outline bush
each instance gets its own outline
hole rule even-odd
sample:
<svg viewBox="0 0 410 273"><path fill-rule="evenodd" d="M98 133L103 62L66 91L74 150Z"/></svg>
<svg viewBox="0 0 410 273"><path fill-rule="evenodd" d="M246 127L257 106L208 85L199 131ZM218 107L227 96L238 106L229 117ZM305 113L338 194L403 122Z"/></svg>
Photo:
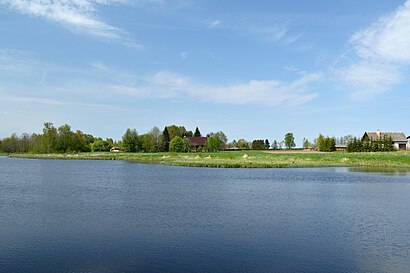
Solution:
<svg viewBox="0 0 410 273"><path fill-rule="evenodd" d="M171 141L169 147L169 151L172 152L181 153L179 152L184 152L188 151L188 147L189 147L187 140L185 140L178 136L175 136Z"/></svg>
<svg viewBox="0 0 410 273"><path fill-rule="evenodd" d="M252 149L255 150L263 150L267 147L265 147L265 142L262 140L253 140L252 145Z"/></svg>

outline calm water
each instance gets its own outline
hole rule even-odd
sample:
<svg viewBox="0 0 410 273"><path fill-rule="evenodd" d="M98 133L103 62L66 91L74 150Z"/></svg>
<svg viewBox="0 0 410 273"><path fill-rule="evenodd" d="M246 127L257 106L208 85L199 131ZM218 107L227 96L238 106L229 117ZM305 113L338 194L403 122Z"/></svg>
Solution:
<svg viewBox="0 0 410 273"><path fill-rule="evenodd" d="M144 165L120 161L56 161L8 159L3 157L0 161L0 272L256 272L410 272L410 174L386 175L379 173L352 172L341 168L309 169L216 169L172 167L157 165Z"/></svg>

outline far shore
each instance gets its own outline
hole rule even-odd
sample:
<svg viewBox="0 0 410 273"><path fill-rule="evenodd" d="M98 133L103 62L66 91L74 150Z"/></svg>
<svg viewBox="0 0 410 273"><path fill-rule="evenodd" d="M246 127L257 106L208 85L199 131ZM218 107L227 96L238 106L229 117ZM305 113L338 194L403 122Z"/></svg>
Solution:
<svg viewBox="0 0 410 273"><path fill-rule="evenodd" d="M336 152L329 153L310 151L297 150L285 151L262 151L246 150L244 151L236 151L209 153L129 153L97 152L73 154L10 154L9 157L14 158L47 159L74 160L125 160L134 161L142 163L159 164L178 166L226 168L293 168L316 167L362 167L397 168L410 169L410 151L366 153L358 153Z"/></svg>

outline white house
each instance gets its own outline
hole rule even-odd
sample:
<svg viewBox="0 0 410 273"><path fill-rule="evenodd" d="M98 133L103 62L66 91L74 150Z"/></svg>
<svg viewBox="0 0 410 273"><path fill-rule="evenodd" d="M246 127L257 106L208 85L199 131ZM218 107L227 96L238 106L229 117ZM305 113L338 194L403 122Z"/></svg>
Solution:
<svg viewBox="0 0 410 273"><path fill-rule="evenodd" d="M407 139L407 150L410 150L410 136L408 136Z"/></svg>

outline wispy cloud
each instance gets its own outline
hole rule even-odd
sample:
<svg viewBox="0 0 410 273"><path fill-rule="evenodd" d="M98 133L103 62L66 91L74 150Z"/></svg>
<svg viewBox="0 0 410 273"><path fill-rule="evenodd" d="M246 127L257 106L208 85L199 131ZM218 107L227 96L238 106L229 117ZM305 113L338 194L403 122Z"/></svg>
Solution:
<svg viewBox="0 0 410 273"><path fill-rule="evenodd" d="M250 37L257 39L265 43L272 43L281 44L286 46L298 44L303 36L303 33L293 31L289 24L291 23L271 22L267 22L262 25L256 25L251 22L250 24L239 26L233 26L233 28L240 32L245 34Z"/></svg>
<svg viewBox="0 0 410 273"><path fill-rule="evenodd" d="M349 85L354 89L352 97L356 99L364 99L387 91L393 86L402 82L404 78L403 74L405 69L410 63L410 0L408 0L393 13L383 17L374 24L367 28L353 35L350 41L351 52L346 58L350 58L345 65L337 67L335 72L338 78L343 82Z"/></svg>
<svg viewBox="0 0 410 273"><path fill-rule="evenodd" d="M216 20L212 21L209 25L210 30L211 29L218 28L222 23L222 21L220 20Z"/></svg>
<svg viewBox="0 0 410 273"><path fill-rule="evenodd" d="M112 26L104 21L98 16L97 5L100 4L108 5L119 4L126 4L130 1L120 0L0 0L0 4L23 14L46 19L50 21L55 22L64 26L70 30L77 33L83 33L111 41L119 42L129 47L137 49L141 49L142 45L134 42L127 37L127 33L122 29Z"/></svg>
<svg viewBox="0 0 410 273"><path fill-rule="evenodd" d="M0 86L5 90L17 90L12 94L4 93L2 98L9 100L13 99L15 103L29 100L34 103L51 104L55 105L62 102L64 98L72 103L77 102L81 93L81 103L85 103L89 100L94 101L99 97L106 99L114 97L114 101L136 97L140 99L189 99L197 101L241 105L261 105L269 107L283 105L300 105L318 97L314 85L319 82L321 75L313 73L304 73L295 80L290 82L274 80L252 80L245 82L222 84L207 83L187 76L167 71L163 71L149 75L142 76L130 71L112 68L100 61L96 61L83 68L60 68L51 64L37 63L33 60L25 62L25 54L11 54L6 58L7 54L0 54L0 70L2 66L1 58L7 59L9 63L22 63L19 69L11 71L4 70L0 79ZM44 76L36 70L41 66L52 75L52 80L44 81L35 88L36 94L40 99L31 96L33 88L33 82ZM18 77L30 79L31 83L22 83ZM15 78L14 83L6 81L12 73Z"/></svg>
<svg viewBox="0 0 410 273"><path fill-rule="evenodd" d="M259 35L263 40L271 42L276 42L282 39L287 35L288 31L288 29L282 26L276 25L272 26L266 27L257 27L249 28L249 31L255 35Z"/></svg>
<svg viewBox="0 0 410 273"><path fill-rule="evenodd" d="M187 60L188 58L188 52L181 52L180 54L180 58L183 60Z"/></svg>
<svg viewBox="0 0 410 273"><path fill-rule="evenodd" d="M41 82L50 66L43 63L35 59L32 53L26 51L10 49L0 49L0 83L3 78L6 82L11 82L16 79L19 83L26 82ZM59 70L55 65L52 69Z"/></svg>
<svg viewBox="0 0 410 273"><path fill-rule="evenodd" d="M313 90L312 85L320 80L320 74L307 74L292 82L284 82L273 80L252 80L248 82L232 84L218 85L209 84L200 82L189 77L165 71L162 71L150 77L148 77L142 87L116 86L116 91L125 94L143 97L166 98L189 98L197 100L218 103L242 105L248 104L269 106L288 105L300 105L318 97L318 93Z"/></svg>

